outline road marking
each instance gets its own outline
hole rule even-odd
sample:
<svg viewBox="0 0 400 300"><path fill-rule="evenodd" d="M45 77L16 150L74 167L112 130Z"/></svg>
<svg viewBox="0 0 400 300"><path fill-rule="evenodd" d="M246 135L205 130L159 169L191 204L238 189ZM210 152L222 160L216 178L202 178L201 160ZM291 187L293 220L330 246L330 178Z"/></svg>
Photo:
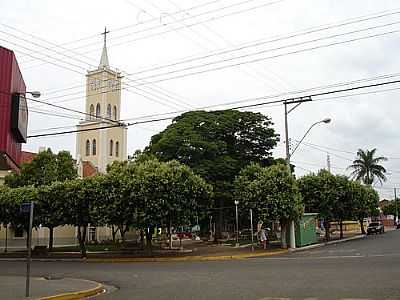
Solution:
<svg viewBox="0 0 400 300"><path fill-rule="evenodd" d="M288 298L270 297L264 297L257 300L290 300L293 298ZM340 298L342 299L337 299L340 300L373 300L369 298ZM309 298L305 298L302 300L318 300L318 298L310 297ZM296 299L298 299L297 297Z"/></svg>

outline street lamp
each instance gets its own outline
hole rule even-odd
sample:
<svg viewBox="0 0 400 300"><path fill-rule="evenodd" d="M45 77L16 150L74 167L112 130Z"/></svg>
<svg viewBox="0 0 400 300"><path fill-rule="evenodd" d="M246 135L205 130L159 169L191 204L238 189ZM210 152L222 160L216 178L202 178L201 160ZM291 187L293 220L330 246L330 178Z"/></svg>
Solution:
<svg viewBox="0 0 400 300"><path fill-rule="evenodd" d="M34 98L39 98L41 95L42 94L38 91L34 91L30 92L26 92L26 94L32 94L30 95Z"/></svg>
<svg viewBox="0 0 400 300"><path fill-rule="evenodd" d="M239 247L239 238L238 221L238 207L239 201L237 200L234 201L235 206L236 216L236 243L235 247Z"/></svg>
<svg viewBox="0 0 400 300"><path fill-rule="evenodd" d="M306 132L301 139L297 144L295 148L292 152L293 153L289 154L289 160L291 156L293 156L294 153L297 149L301 143L314 126L317 126L315 125L323 123L327 124L331 122L331 120L330 118L326 118L320 121L316 122L310 126L310 127ZM289 145L286 146L289 147Z"/></svg>

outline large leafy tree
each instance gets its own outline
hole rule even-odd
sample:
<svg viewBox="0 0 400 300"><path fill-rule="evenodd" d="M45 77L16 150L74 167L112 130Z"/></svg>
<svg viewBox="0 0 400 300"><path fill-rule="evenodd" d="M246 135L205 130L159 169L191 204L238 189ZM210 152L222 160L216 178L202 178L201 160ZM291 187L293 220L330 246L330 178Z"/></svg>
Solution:
<svg viewBox="0 0 400 300"><path fill-rule="evenodd" d="M199 176L194 174L190 168L176 161L162 162L155 159L151 159L146 161L138 163L134 168L133 184L140 186L140 191L141 199L139 206L142 210L140 222L150 229L146 231L148 244L151 245L151 235L152 229L156 226L163 226L167 227L183 225L189 225L195 216L199 211L203 211L208 204L211 196L212 188Z"/></svg>
<svg viewBox="0 0 400 300"><path fill-rule="evenodd" d="M382 156L376 156L376 148L365 151L361 149L358 150L357 155L357 159L353 161L352 166L351 164L348 168L352 170L351 177L368 185L372 185L376 180L381 183L386 180L386 175L385 177L386 170L380 163L388 160L387 158Z"/></svg>
<svg viewBox="0 0 400 300"><path fill-rule="evenodd" d="M104 213L102 214L103 222L112 227L113 240L115 241L116 234L119 230L122 239L124 242L126 233L131 226L141 227L139 220L142 210L140 203L141 197L140 190L140 186L135 175L135 168L136 164L126 161L120 162L116 161L107 167L107 172L102 183L102 188L104 191L104 198L99 202L100 208Z"/></svg>
<svg viewBox="0 0 400 300"><path fill-rule="evenodd" d="M218 207L222 207L232 201L233 181L243 167L247 166L251 162L256 162L263 166L267 166L273 163L271 150L275 147L279 139L272 126L273 124L270 118L259 113L247 112L242 112L234 110L210 111L194 111L186 113L174 119L172 124L162 132L152 137L151 142L146 151L155 155L163 161L174 159L191 167L195 173L200 175L213 185L214 191L214 204ZM222 218L222 210L220 212L217 224L217 237L221 230Z"/></svg>
<svg viewBox="0 0 400 300"><path fill-rule="evenodd" d="M248 208L252 208L255 213L255 217L260 221L264 222L278 220L280 221L282 229L282 245L286 248L286 226L290 220L296 220L303 214L303 205L302 198L295 179L288 171L286 165L280 164L264 168L257 164L251 164L242 170L235 181L235 198L240 202L242 207Z"/></svg>
<svg viewBox="0 0 400 300"><path fill-rule="evenodd" d="M305 212L319 213L320 217L325 221L326 239L330 240L330 230L329 225L331 221L338 220L340 223L348 215L349 211L347 211L351 206L348 194L349 191L346 178L340 176L336 176L325 170L322 170L317 174L312 173L302 177L298 180L299 188L304 200L305 208Z"/></svg>
<svg viewBox="0 0 400 300"><path fill-rule="evenodd" d="M90 224L95 226L102 225L102 216L103 212L99 204L105 196L104 191L101 187L103 177L99 175L93 177L89 177L82 179L77 179L63 182L62 186L63 190L58 200L62 202L64 213L64 219L63 224L68 224L77 227L77 237L79 244L82 257L86 257L86 237L88 225Z"/></svg>

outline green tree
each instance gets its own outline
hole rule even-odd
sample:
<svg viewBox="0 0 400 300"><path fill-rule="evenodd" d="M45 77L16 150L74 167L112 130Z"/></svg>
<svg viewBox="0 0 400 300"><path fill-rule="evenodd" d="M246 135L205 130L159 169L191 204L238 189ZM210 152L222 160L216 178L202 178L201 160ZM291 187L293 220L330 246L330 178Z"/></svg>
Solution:
<svg viewBox="0 0 400 300"><path fill-rule="evenodd" d="M345 181L340 179L338 182L338 177L325 170L321 170L316 174L312 173L301 177L298 181L299 188L304 200L305 208L305 212L317 213L324 221L325 232L327 241L330 239L330 222L334 220L339 220L344 218L345 214L345 208L349 206L347 203L346 195L348 191L346 188Z"/></svg>
<svg viewBox="0 0 400 300"><path fill-rule="evenodd" d="M14 173L5 177L5 184L11 187L31 186L40 187L50 185L55 182L62 182L69 179L73 179L77 177L77 174L72 157L68 151L61 151L54 155L50 148L37 154L30 163L26 163L22 164L20 173ZM54 225L61 225L59 216L62 212L52 209L49 210L43 209L44 221L42 225L46 227L49 225L49 250L51 251L53 247ZM56 198L55 200L51 193L46 193L44 189L39 198L41 203L40 206L47 208L55 208L58 203Z"/></svg>
<svg viewBox="0 0 400 300"><path fill-rule="evenodd" d="M52 153L51 149L48 149L37 154L30 163L24 163L21 167L20 173L15 173L5 176L5 184L11 187L16 187L32 185L36 187L44 185L49 185L53 182L76 178L77 176L77 172L74 166L74 162L69 152L65 151L61 151L57 154Z"/></svg>
<svg viewBox="0 0 400 300"><path fill-rule="evenodd" d="M369 216L374 216L380 213L378 212L379 200L379 195L371 186L367 185L366 186L357 181L352 181L351 184L352 195L353 209L354 218L359 222L362 234L365 234L364 219Z"/></svg>
<svg viewBox="0 0 400 300"><path fill-rule="evenodd" d="M20 212L20 208L22 203L29 203L33 202L36 208L37 200L37 190L32 187L28 187L12 188L2 187L0 190L0 223L6 224L10 224L13 229L22 228L28 233L29 221L29 214ZM34 213L33 226L38 226L40 221L38 212L35 208Z"/></svg>
<svg viewBox="0 0 400 300"><path fill-rule="evenodd" d="M64 207L63 198L65 190L65 186L64 182L55 182L50 185L40 186L42 187L37 188L38 194L38 199L36 208L36 212L38 215L39 221L41 225L49 229L49 242L48 247L49 251L53 251L54 231L55 227L63 225L66 217Z"/></svg>
<svg viewBox="0 0 400 300"><path fill-rule="evenodd" d="M271 150L276 146L279 138L272 127L273 123L270 118L259 113L243 112L234 110L210 111L194 111L185 113L174 119L172 124L167 127L164 131L152 137L151 142L145 151L155 155L164 162L174 159L189 166L197 174L213 185L214 195L213 200L215 207L222 207L230 204L233 200L233 181L242 168L253 162L257 162L263 166L267 166L273 163ZM217 225L217 238L221 232L222 218L222 212L220 208Z"/></svg>
<svg viewBox="0 0 400 300"><path fill-rule="evenodd" d="M268 220L280 220L282 231L282 246L286 248L286 230L289 220L296 220L303 214L303 205L302 198L295 179L288 171L285 165L279 164L264 168L257 164L250 164L241 171L235 182L235 198L240 201L241 205L246 208L252 208L255 213L255 217L260 221L266 222Z"/></svg>
<svg viewBox="0 0 400 300"><path fill-rule="evenodd" d="M63 223L77 227L77 237L79 244L82 257L87 257L86 248L86 236L89 223L94 226L103 225L102 220L103 220L102 215L104 213L101 209L100 203L104 197L104 190L101 188L102 176L98 175L98 176L89 177L82 179L77 179L63 182L61 187L65 190L61 194L59 200L63 202L64 218Z"/></svg>
<svg viewBox="0 0 400 300"><path fill-rule="evenodd" d="M340 175L336 175L331 184L334 185L330 187L332 188L331 195L333 215L335 219L339 222L340 234L340 239L344 238L343 237L343 221L353 218L354 214L354 208L352 196L352 189L351 182L346 176Z"/></svg>
<svg viewBox="0 0 400 300"><path fill-rule="evenodd" d="M127 161L121 162L116 161L107 167L107 172L102 183L102 188L105 194L104 198L100 202L101 207L100 210L104 212L102 215L104 223L108 224L112 229L113 241L115 242L116 233L119 231L123 241L125 241L125 235L129 228L135 225L140 226L138 219L142 212L140 205L141 196L140 193L140 186L135 175L134 169L135 164Z"/></svg>
<svg viewBox="0 0 400 300"><path fill-rule="evenodd" d="M368 185L370 185L377 180L382 184L383 181L386 181L386 175L385 177L386 170L380 163L387 160L387 158L382 156L376 158L376 148L365 151L361 149L358 150L357 155L357 159L352 162L354 163L347 168L352 170L351 177Z"/></svg>
<svg viewBox="0 0 400 300"><path fill-rule="evenodd" d="M400 199L398 198L397 198L395 203L395 200L390 201L387 206L383 207L383 213L386 215L391 215L398 216L400 212Z"/></svg>

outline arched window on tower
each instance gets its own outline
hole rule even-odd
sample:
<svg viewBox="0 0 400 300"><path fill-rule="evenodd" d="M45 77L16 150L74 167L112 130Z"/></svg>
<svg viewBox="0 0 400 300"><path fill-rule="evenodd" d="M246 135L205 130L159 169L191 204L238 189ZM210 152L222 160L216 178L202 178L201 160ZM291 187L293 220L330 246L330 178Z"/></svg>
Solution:
<svg viewBox="0 0 400 300"><path fill-rule="evenodd" d="M115 144L115 156L118 157L119 157L119 144L118 140Z"/></svg>
<svg viewBox="0 0 400 300"><path fill-rule="evenodd" d="M113 140L110 140L110 142L109 155L112 156L113 154Z"/></svg>
<svg viewBox="0 0 400 300"><path fill-rule="evenodd" d="M111 119L112 108L110 103L109 105L108 103L107 110L107 118Z"/></svg>
<svg viewBox="0 0 400 300"><path fill-rule="evenodd" d="M117 108L115 105L113 108L113 116L114 120L117 120Z"/></svg>
<svg viewBox="0 0 400 300"><path fill-rule="evenodd" d="M100 117L101 113L101 110L100 105L101 104L97 103L96 108L96 117Z"/></svg>
<svg viewBox="0 0 400 300"><path fill-rule="evenodd" d="M88 139L86 142L86 156L90 156L90 142Z"/></svg>
<svg viewBox="0 0 400 300"><path fill-rule="evenodd" d="M96 139L93 139L92 144L92 155L96 155L97 154L97 150Z"/></svg>
<svg viewBox="0 0 400 300"><path fill-rule="evenodd" d="M94 115L94 106L92 103L90 106L90 119L93 119Z"/></svg>

